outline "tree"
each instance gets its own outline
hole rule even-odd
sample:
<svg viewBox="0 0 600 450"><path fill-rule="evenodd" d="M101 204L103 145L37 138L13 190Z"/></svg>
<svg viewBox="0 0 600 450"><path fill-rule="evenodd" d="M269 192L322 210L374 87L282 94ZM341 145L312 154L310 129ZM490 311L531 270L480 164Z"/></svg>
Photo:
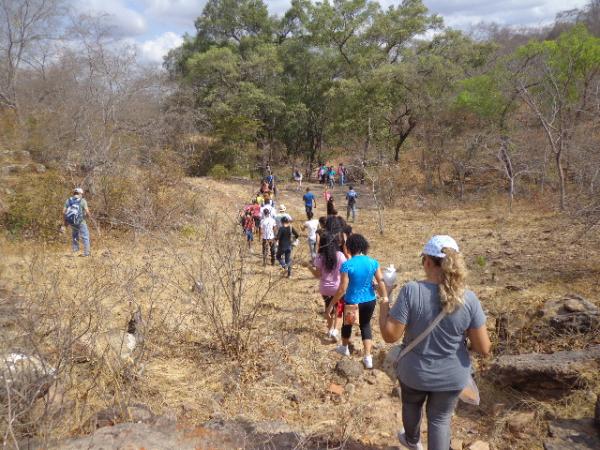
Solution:
<svg viewBox="0 0 600 450"><path fill-rule="evenodd" d="M66 11L62 0L0 0L0 106L14 110L18 117L19 111L19 102L17 86L23 65L34 65L35 54L43 47L44 42L58 37L57 33L59 20Z"/></svg>
<svg viewBox="0 0 600 450"><path fill-rule="evenodd" d="M563 159L568 154L577 125L591 112L589 100L600 70L600 39L591 35L583 25L578 25L561 34L556 41L534 41L520 48L515 55L521 69L514 74L519 95L536 117L543 129L549 146L553 154L559 183L559 208L564 211L566 204L566 180Z"/></svg>

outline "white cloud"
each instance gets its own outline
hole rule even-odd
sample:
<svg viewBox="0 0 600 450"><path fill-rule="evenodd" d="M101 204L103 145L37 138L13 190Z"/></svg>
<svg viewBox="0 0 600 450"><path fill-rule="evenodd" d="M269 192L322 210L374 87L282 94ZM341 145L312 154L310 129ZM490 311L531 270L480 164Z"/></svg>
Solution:
<svg viewBox="0 0 600 450"><path fill-rule="evenodd" d="M148 31L148 25L145 17L133 9L129 8L123 1L117 0L81 0L73 3L75 10L80 13L92 15L107 14L106 23L114 28L114 33L118 36L125 37L142 35Z"/></svg>
<svg viewBox="0 0 600 450"><path fill-rule="evenodd" d="M163 57L167 54L170 49L180 46L183 42L183 38L179 35L170 31L162 34L154 39L151 39L143 42L138 45L141 59L147 62L159 64L163 62Z"/></svg>
<svg viewBox="0 0 600 450"><path fill-rule="evenodd" d="M144 14L151 16L157 20L165 21L180 25L186 25L191 28L196 18L200 16L207 0L142 0L141 2L145 7Z"/></svg>

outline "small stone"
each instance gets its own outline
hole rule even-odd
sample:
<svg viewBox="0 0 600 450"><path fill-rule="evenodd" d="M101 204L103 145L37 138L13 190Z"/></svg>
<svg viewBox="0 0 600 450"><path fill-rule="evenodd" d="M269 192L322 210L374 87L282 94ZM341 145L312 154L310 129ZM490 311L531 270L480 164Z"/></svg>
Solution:
<svg viewBox="0 0 600 450"><path fill-rule="evenodd" d="M354 360L345 358L339 361L336 365L335 369L338 374L345 377L350 380L359 378L362 374L364 370L364 366L361 362Z"/></svg>
<svg viewBox="0 0 600 450"><path fill-rule="evenodd" d="M345 387L345 391L349 394L347 395L352 395L354 394L356 390L356 386L354 384L348 383Z"/></svg>
<svg viewBox="0 0 600 450"><path fill-rule="evenodd" d="M571 312L582 312L586 311L586 308L584 304L580 301L576 299L572 298L569 298L564 301L563 306L566 311Z"/></svg>
<svg viewBox="0 0 600 450"><path fill-rule="evenodd" d="M515 292L521 291L525 288L519 286L513 285L508 285L504 288L507 290Z"/></svg>
<svg viewBox="0 0 600 450"><path fill-rule="evenodd" d="M477 440L479 441L476 441L467 448L470 450L490 450L490 448L489 443L483 441Z"/></svg>
<svg viewBox="0 0 600 450"><path fill-rule="evenodd" d="M464 444L463 440L455 438L453 438L452 440L451 438L450 449L451 450L462 450L464 445Z"/></svg>
<svg viewBox="0 0 600 450"><path fill-rule="evenodd" d="M344 387L340 385L333 383L331 383L328 390L329 392L339 396L343 395L344 391Z"/></svg>
<svg viewBox="0 0 600 450"><path fill-rule="evenodd" d="M492 407L492 412L493 416L499 416L506 408L506 404L502 403L495 403Z"/></svg>
<svg viewBox="0 0 600 450"><path fill-rule="evenodd" d="M534 412L520 412L510 417L507 423L509 430L514 433L520 433L526 431L531 423L535 418Z"/></svg>

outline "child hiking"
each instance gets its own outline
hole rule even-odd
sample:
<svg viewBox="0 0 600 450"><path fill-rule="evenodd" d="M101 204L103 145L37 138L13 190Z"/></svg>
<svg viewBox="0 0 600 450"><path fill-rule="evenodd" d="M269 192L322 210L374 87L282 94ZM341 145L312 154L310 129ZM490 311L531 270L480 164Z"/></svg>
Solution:
<svg viewBox="0 0 600 450"><path fill-rule="evenodd" d="M313 262L316 256L317 252L317 232L319 225L319 221L313 218L313 214L311 210L310 212L307 212L307 216L308 220L301 226L302 231L307 230L307 237L310 255L311 257L311 262Z"/></svg>
<svg viewBox="0 0 600 450"><path fill-rule="evenodd" d="M321 235L318 254L309 268L313 275L320 280L319 285L319 289L324 301L325 309L328 310L334 296L339 289L341 277L340 268L346 262L346 258L343 253L339 251L337 240L333 234L325 232ZM343 299L340 299L331 313L326 315L327 335L337 342L338 336L338 327L342 317L343 309Z"/></svg>
<svg viewBox="0 0 600 450"><path fill-rule="evenodd" d="M282 268L287 271L287 277L290 278L292 269L292 251L293 243L299 236L296 230L290 225L290 221L287 216L281 217L281 226L278 230L276 239L278 244L277 251L277 258Z"/></svg>
<svg viewBox="0 0 600 450"><path fill-rule="evenodd" d="M315 196L311 191L310 187L306 187L306 193L304 194L303 199L305 205L305 209L308 219L309 213L313 214L312 213L313 208L316 208L316 200Z"/></svg>
<svg viewBox="0 0 600 450"><path fill-rule="evenodd" d="M274 265L275 261L275 250L274 245L276 221L271 215L271 209L263 209L263 217L260 224L260 230L262 245L263 266L266 266L267 256L267 252L270 252L271 261L271 265Z"/></svg>
<svg viewBox="0 0 600 450"><path fill-rule="evenodd" d="M347 209L346 220L349 220L350 215L352 215L352 222L356 221L355 220L356 214L356 201L358 197L358 193L354 190L353 186L349 186L349 190L346 194L347 205Z"/></svg>

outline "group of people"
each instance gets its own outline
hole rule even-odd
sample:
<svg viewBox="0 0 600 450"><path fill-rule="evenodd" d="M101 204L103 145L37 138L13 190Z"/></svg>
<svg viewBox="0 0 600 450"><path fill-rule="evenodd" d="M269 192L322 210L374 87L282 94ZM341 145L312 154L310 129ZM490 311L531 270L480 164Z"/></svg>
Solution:
<svg viewBox="0 0 600 450"><path fill-rule="evenodd" d="M327 183L322 194L327 206L325 215L315 219L316 197L308 186L303 198L307 220L300 227L306 233L311 259L305 264L314 276L319 279L319 291L324 301L326 335L337 344L335 351L349 358L354 350L351 340L354 325L358 326L362 343L362 362L367 370L374 366L372 352L373 340L372 319L379 303L379 330L384 341L390 343L404 339L403 348L415 340L416 345L402 357L395 370L401 386L403 428L398 433L399 443L407 449L421 450L420 433L424 404L428 423L428 450L446 450L450 447L451 429L451 418L462 390L466 387L471 375L471 367L467 338L470 342L471 349L483 355L489 354L491 345L485 324L486 320L481 304L474 293L466 288L466 268L464 258L456 241L448 235L435 235L424 245L420 258L424 273L424 280L407 282L400 290L392 306L389 300L396 286L386 286L380 263L369 255L370 244L363 234L355 233L347 221L351 215L355 219L357 194L351 186L346 194L347 206L346 221L338 215L333 198ZM292 218L281 219L281 227L264 212L259 226L265 242L271 238L285 249L276 253L282 256L282 265L291 263L290 238L297 238L297 234L289 224ZM281 205L278 215L285 214L285 207Z"/></svg>
<svg viewBox="0 0 600 450"><path fill-rule="evenodd" d="M339 183L342 187L344 185L347 179L347 170L343 163L340 163L336 172L334 166L329 166L322 164L318 169L318 175L319 183L327 185L331 188L333 188L335 184L336 180L336 176L339 177Z"/></svg>

